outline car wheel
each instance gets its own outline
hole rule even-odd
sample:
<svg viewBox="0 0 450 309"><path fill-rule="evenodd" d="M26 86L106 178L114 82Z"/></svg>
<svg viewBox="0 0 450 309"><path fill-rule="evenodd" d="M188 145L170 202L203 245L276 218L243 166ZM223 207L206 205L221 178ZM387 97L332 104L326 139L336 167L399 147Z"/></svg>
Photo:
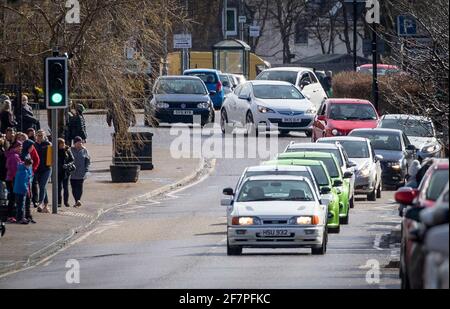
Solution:
<svg viewBox="0 0 450 309"><path fill-rule="evenodd" d="M380 184L377 190L376 197L377 199L381 199L382 197L382 190L383 186L381 182L380 183Z"/></svg>
<svg viewBox="0 0 450 309"><path fill-rule="evenodd" d="M336 228L329 228L329 233L332 234L340 234L341 230L341 226L340 226Z"/></svg>
<svg viewBox="0 0 450 309"><path fill-rule="evenodd" d="M245 136L249 136L253 134L255 129L256 136L258 136L258 128L259 127L255 126L253 115L250 113L252 112L248 112L246 118L246 131Z"/></svg>
<svg viewBox="0 0 450 309"><path fill-rule="evenodd" d="M290 132L289 130L280 130L279 129L280 133L279 135L282 137L288 137L288 136Z"/></svg>
<svg viewBox="0 0 450 309"><path fill-rule="evenodd" d="M238 246L230 246L227 241L227 255L230 256L237 256L242 255L242 251L243 251L242 247Z"/></svg>
<svg viewBox="0 0 450 309"><path fill-rule="evenodd" d="M371 193L367 195L367 200L370 201L375 202L377 199L376 194L377 188L374 188L373 192L371 192Z"/></svg>
<svg viewBox="0 0 450 309"><path fill-rule="evenodd" d="M355 196L353 196L350 200L350 209L354 209L355 207Z"/></svg>
<svg viewBox="0 0 450 309"><path fill-rule="evenodd" d="M349 225L350 218L348 217L350 217L348 213L347 216L343 218L340 218L340 224L343 225Z"/></svg>
<svg viewBox="0 0 450 309"><path fill-rule="evenodd" d="M328 235L328 230L326 229L324 233L323 241L321 246L317 248L312 247L312 255L325 255L327 251Z"/></svg>
<svg viewBox="0 0 450 309"><path fill-rule="evenodd" d="M225 110L224 109L221 113L221 117L220 122L221 130L223 135L230 134L232 130L228 122L228 118L227 114Z"/></svg>

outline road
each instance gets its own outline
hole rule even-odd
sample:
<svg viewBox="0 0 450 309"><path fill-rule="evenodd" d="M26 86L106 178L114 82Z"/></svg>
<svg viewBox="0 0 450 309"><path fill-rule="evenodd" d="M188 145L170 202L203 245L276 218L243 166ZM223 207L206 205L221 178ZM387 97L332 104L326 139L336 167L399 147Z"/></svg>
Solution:
<svg viewBox="0 0 450 309"><path fill-rule="evenodd" d="M260 159L217 159L211 175L188 187L155 200L142 201L107 214L92 230L78 237L72 244L38 266L0 278L0 288L184 288L188 289L207 288L294 288L358 288L362 289L399 288L398 270L383 267L389 262L392 251L382 240L399 221L392 200L393 192L385 192L382 199L377 202L357 201L356 207L351 213L351 224L343 228L341 234L330 236L328 253L324 256L312 256L309 250L296 249L268 250L260 249L244 250L243 256L229 258L226 254L226 210L220 206L221 192L224 187L233 186L245 167L259 164ZM66 275L73 259L80 265L80 284L67 284ZM158 141L167 146L176 138L170 135L168 128L157 129ZM379 280L367 281L368 271L376 270L378 262L380 267ZM279 151L283 150L292 137L279 140ZM297 136L295 140L308 141Z"/></svg>

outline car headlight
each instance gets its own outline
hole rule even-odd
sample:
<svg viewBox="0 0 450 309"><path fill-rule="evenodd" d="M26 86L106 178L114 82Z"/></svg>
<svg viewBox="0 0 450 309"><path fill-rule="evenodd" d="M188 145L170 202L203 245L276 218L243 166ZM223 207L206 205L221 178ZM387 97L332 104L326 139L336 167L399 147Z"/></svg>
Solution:
<svg viewBox="0 0 450 309"><path fill-rule="evenodd" d="M318 216L302 216L300 217L295 217L289 220L289 224L292 225L318 225L320 222L320 220Z"/></svg>
<svg viewBox="0 0 450 309"><path fill-rule="evenodd" d="M312 109L308 109L306 112L306 114L311 115L315 115L317 114L317 110L314 108L310 108Z"/></svg>
<svg viewBox="0 0 450 309"><path fill-rule="evenodd" d="M340 130L334 129L331 131L332 135L337 136L341 135L339 131Z"/></svg>
<svg viewBox="0 0 450 309"><path fill-rule="evenodd" d="M422 148L422 152L427 153L434 153L438 151L439 150L439 146L437 145L430 145L426 146Z"/></svg>
<svg viewBox="0 0 450 309"><path fill-rule="evenodd" d="M261 221L259 218L253 217L233 217L232 222L233 225L238 226L248 226L257 225L261 225Z"/></svg>
<svg viewBox="0 0 450 309"><path fill-rule="evenodd" d="M387 165L389 168L396 170L401 170L402 166L401 162L388 162Z"/></svg>
<svg viewBox="0 0 450 309"><path fill-rule="evenodd" d="M275 113L275 111L269 108L262 106L258 106L258 110L259 112L264 114L267 113Z"/></svg>
<svg viewBox="0 0 450 309"><path fill-rule="evenodd" d="M156 102L156 107L160 109L165 109L170 107L171 106L167 103L163 102L158 102L157 104Z"/></svg>
<svg viewBox="0 0 450 309"><path fill-rule="evenodd" d="M370 164L365 164L359 171L359 175L362 177L369 177L371 172L369 165Z"/></svg>
<svg viewBox="0 0 450 309"><path fill-rule="evenodd" d="M198 109L208 109L210 106L209 102L201 102L203 103L199 103L197 106Z"/></svg>

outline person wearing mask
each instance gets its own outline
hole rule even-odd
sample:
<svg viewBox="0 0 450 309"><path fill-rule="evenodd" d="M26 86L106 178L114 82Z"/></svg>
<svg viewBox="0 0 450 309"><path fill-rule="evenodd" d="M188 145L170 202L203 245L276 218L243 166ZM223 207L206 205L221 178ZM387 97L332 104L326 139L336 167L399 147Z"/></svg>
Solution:
<svg viewBox="0 0 450 309"><path fill-rule="evenodd" d="M81 198L82 200L84 182L87 177L89 171L90 163L90 156L88 150L84 147L82 137L75 137L74 141L74 145L71 149L74 158L75 170L70 178L70 182L72 189L72 193L74 198L76 202L74 207L81 207L82 205Z"/></svg>
<svg viewBox="0 0 450 309"><path fill-rule="evenodd" d="M11 101L7 100L6 100L1 107L0 114L0 133L5 134L7 129L9 128L13 128L17 126L14 115L12 111L12 106Z"/></svg>
<svg viewBox="0 0 450 309"><path fill-rule="evenodd" d="M17 223L25 225L29 224L31 220L26 219L26 212L30 212L30 205L29 201L30 189L32 177L32 166L33 162L29 157L23 162L18 165L17 171L14 182L14 193L16 200L16 219Z"/></svg>
<svg viewBox="0 0 450 309"><path fill-rule="evenodd" d="M75 137L79 137L78 136L82 138L84 142L86 142L87 136L85 119L83 114L84 110L84 106L80 104L76 108L72 110L70 117L69 115L68 130L68 141L72 144L74 141Z"/></svg>
<svg viewBox="0 0 450 309"><path fill-rule="evenodd" d="M70 176L76 169L72 152L70 147L66 146L64 139L60 138L58 141L58 194L58 207L62 207L62 203L63 201L62 196L62 192L64 197L64 203L65 207L70 207L69 202L69 180Z"/></svg>
<svg viewBox="0 0 450 309"><path fill-rule="evenodd" d="M39 155L40 163L35 175L37 180L39 189L38 206L38 212L45 213L50 213L48 206L49 203L47 191L47 186L50 179L52 170L51 167L51 162L47 162L48 153L52 145L47 139L46 133L42 130L39 130L36 135L36 140L35 147Z"/></svg>
<svg viewBox="0 0 450 309"><path fill-rule="evenodd" d="M7 170L6 181L8 192L8 222L12 223L16 223L15 202L16 202L14 192L14 182L17 172L18 167L22 162L20 155L22 151L23 146L21 142L16 142L6 154L6 166Z"/></svg>
<svg viewBox="0 0 450 309"><path fill-rule="evenodd" d="M40 158L35 146L35 144L32 140L28 139L24 141L23 146L23 150L21 155L21 159L24 160L29 157L33 162L32 170L33 174L33 176L31 188L31 197L33 204L34 208L38 208L38 193L39 191L38 184L36 176L36 173L40 165Z"/></svg>

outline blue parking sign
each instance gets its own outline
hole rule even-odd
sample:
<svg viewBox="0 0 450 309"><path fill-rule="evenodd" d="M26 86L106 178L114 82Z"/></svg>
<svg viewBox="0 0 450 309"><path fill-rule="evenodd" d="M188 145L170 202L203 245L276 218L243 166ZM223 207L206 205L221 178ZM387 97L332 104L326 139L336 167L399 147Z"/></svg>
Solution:
<svg viewBox="0 0 450 309"><path fill-rule="evenodd" d="M397 17L397 21L398 33L399 36L415 36L417 33L417 23L416 19L410 16L402 15Z"/></svg>

